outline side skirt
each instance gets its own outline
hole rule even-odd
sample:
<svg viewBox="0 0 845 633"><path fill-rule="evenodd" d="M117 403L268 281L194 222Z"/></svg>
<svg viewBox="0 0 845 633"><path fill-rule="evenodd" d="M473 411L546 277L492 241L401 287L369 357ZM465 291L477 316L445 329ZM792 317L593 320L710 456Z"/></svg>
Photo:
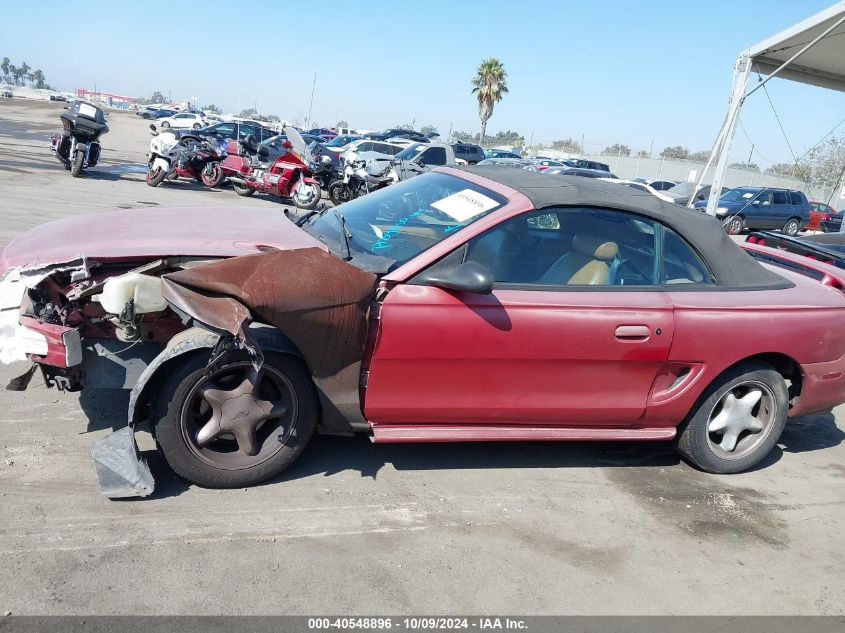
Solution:
<svg viewBox="0 0 845 633"><path fill-rule="evenodd" d="M482 425L390 425L370 424L371 440L376 443L431 442L496 441L613 441L624 440L647 441L664 441L673 439L676 434L676 427L642 428L583 428Z"/></svg>

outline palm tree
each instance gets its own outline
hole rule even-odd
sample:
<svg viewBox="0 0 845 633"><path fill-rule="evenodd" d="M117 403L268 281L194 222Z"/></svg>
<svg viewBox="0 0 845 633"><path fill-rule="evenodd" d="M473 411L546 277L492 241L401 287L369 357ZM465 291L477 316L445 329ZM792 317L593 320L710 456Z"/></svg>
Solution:
<svg viewBox="0 0 845 633"><path fill-rule="evenodd" d="M24 61L21 66L17 68L18 76L21 80L21 85L25 85L25 81L29 74L31 67Z"/></svg>
<svg viewBox="0 0 845 633"><path fill-rule="evenodd" d="M2 70L5 81L9 81L10 75L11 62L8 57L4 57L0 66L0 70Z"/></svg>
<svg viewBox="0 0 845 633"><path fill-rule="evenodd" d="M507 74L502 63L496 59L491 57L486 59L479 65L476 76L472 80L472 93L477 95L479 115L481 122L481 131L480 144L484 143L487 123L493 112L494 105L499 102L508 91L506 80Z"/></svg>
<svg viewBox="0 0 845 633"><path fill-rule="evenodd" d="M39 69L31 73L30 77L34 84L34 87L40 89L45 87L45 77L43 72Z"/></svg>

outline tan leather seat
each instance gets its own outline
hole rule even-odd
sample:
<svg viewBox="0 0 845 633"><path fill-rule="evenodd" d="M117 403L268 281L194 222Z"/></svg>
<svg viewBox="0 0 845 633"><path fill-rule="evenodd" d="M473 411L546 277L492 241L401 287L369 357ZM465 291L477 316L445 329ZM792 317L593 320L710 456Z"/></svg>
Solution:
<svg viewBox="0 0 845 633"><path fill-rule="evenodd" d="M614 242L605 240L597 236L585 233L579 233L572 238L572 250L561 257L539 278L539 284L558 285L607 285L610 268L610 264L618 254L618 245Z"/></svg>

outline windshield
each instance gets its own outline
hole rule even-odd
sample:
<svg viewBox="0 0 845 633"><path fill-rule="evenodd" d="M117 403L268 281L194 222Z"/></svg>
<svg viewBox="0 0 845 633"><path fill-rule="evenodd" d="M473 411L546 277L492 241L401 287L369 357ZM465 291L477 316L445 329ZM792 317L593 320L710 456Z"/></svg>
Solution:
<svg viewBox="0 0 845 633"><path fill-rule="evenodd" d="M722 202L748 202L758 195L759 191L752 190L752 191L740 189L733 189L723 194L719 201Z"/></svg>
<svg viewBox="0 0 845 633"><path fill-rule="evenodd" d="M453 176L437 172L425 174L390 186L346 203L336 208L342 215L348 231L350 263L370 272L386 273L438 243L446 237L506 204L507 199L487 189ZM325 242L334 254L344 257L345 249L339 218L331 211L316 216L302 227L306 231Z"/></svg>
<svg viewBox="0 0 845 633"><path fill-rule="evenodd" d="M422 151L429 146L426 144L413 144L396 154L395 158L398 160L409 160L413 158Z"/></svg>

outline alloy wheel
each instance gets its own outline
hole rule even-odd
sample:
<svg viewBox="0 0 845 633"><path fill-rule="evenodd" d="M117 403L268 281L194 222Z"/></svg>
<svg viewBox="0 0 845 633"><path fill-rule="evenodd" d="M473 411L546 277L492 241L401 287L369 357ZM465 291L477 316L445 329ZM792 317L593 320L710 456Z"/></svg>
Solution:
<svg viewBox="0 0 845 633"><path fill-rule="evenodd" d="M190 451L203 461L216 468L234 470L254 467L276 455L295 431L299 408L296 392L289 379L274 367L266 365L257 373L250 362L244 361L224 366L207 377L201 378L188 393L181 411L180 421L183 438Z"/></svg>
<svg viewBox="0 0 845 633"><path fill-rule="evenodd" d="M770 387L762 382L751 381L732 386L721 396L711 412L708 421L708 444L711 451L723 459L739 459L754 451L766 438L777 417L777 401Z"/></svg>

